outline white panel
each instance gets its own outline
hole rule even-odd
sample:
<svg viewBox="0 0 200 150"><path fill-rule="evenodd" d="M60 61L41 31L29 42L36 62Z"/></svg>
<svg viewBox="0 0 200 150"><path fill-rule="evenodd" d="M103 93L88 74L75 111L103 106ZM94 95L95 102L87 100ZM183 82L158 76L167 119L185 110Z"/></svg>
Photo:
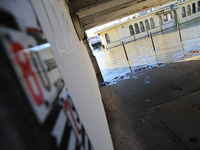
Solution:
<svg viewBox="0 0 200 150"><path fill-rule="evenodd" d="M75 150L76 148L76 137L72 129L70 133L69 143L67 149L68 150Z"/></svg>
<svg viewBox="0 0 200 150"><path fill-rule="evenodd" d="M67 119L63 110L61 110L56 122L53 129L51 134L56 138L56 146L58 147L61 143L62 138L64 131Z"/></svg>
<svg viewBox="0 0 200 150"><path fill-rule="evenodd" d="M102 102L101 96L95 74L94 70L89 57L85 46L82 41L79 41L72 22L69 12L68 8L66 5L65 0L54 1L52 0L32 0L32 4L33 3L46 36L47 36L52 48L53 53L67 88L71 96L82 123L95 150L101 150L103 149L108 150L112 150L113 148L108 126ZM52 7L57 8L56 12L60 19L62 18L65 23L64 28L64 33L55 35L55 33L60 26L56 22L55 16L52 11ZM62 43L67 42L61 46L60 46L57 40L63 40ZM61 6L63 10L59 11ZM59 50L62 46L63 50ZM58 2L60 4L54 4ZM52 5L49 5L50 2Z"/></svg>

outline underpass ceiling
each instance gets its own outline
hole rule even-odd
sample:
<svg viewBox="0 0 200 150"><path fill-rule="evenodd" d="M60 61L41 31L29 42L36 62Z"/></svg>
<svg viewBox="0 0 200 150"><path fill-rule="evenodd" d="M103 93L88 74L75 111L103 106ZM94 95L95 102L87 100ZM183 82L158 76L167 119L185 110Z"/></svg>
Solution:
<svg viewBox="0 0 200 150"><path fill-rule="evenodd" d="M67 3L69 7L71 13L74 13L79 16L80 20L81 23L84 29L87 30L92 28L112 21L143 11L169 2L175 0L66 0Z"/></svg>

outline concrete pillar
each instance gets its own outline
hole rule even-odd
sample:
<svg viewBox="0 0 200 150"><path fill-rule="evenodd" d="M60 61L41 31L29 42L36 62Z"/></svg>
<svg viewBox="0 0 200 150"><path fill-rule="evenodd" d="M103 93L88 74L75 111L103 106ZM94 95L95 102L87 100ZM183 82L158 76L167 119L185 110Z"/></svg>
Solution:
<svg viewBox="0 0 200 150"><path fill-rule="evenodd" d="M103 82L104 82L100 69L95 56L94 56L90 47L88 41L87 35L81 25L79 18L79 16L75 14L71 14L71 16L74 26L75 29L78 37L79 37L79 40L83 40L83 42L85 45L91 61L96 74L97 79L99 84Z"/></svg>
<svg viewBox="0 0 200 150"><path fill-rule="evenodd" d="M88 39L86 33L85 34L85 39L84 37L83 42L85 45L87 50L92 63L94 69L96 74L97 79L99 84L103 82L104 82L100 69L95 56L93 54L91 49L89 45Z"/></svg>

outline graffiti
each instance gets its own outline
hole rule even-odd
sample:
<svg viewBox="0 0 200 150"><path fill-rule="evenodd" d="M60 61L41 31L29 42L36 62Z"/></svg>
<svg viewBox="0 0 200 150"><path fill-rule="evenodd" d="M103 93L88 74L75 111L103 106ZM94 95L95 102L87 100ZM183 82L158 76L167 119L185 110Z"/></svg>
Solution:
<svg viewBox="0 0 200 150"><path fill-rule="evenodd" d="M0 23L0 37L3 42L3 46L10 60L14 70L25 93L39 124L41 127L44 135L51 140L50 144L54 143L55 149L62 150L62 149L73 150L77 149L84 150L92 150L93 148L83 125L70 95L67 90L53 55L52 56L51 46L48 42L43 32L39 22L35 15L29 0L23 0L23 6L24 5L31 9L24 15L22 13L16 12L6 7L8 2L4 1L0 5L5 9L0 11L6 15L12 20L14 27L6 24L5 22ZM22 2L18 0L16 0L15 5ZM21 7L18 5L14 7Z"/></svg>

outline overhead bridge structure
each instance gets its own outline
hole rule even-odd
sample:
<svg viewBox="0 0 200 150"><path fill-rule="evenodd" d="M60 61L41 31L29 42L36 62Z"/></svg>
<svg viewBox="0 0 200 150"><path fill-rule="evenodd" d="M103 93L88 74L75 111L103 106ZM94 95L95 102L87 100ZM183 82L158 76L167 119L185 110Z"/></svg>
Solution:
<svg viewBox="0 0 200 150"><path fill-rule="evenodd" d="M169 0L10 0L1 0L0 7L1 16L0 19L0 66L1 70L0 79L1 84L0 97L0 141L1 149L8 150L12 149L19 150L64 150L112 150L114 149L99 87L103 80L97 61L90 48L85 31L92 28L123 17L169 2Z"/></svg>
<svg viewBox="0 0 200 150"><path fill-rule="evenodd" d="M80 40L82 39L83 40L85 44L95 71L99 83L103 82L103 79L97 61L90 48L85 31L90 29L101 25L127 16L161 5L169 2L174 0L121 0L65 0L69 8L69 12L70 12L74 27Z"/></svg>
<svg viewBox="0 0 200 150"><path fill-rule="evenodd" d="M100 25L128 16L151 8L164 4L173 0L122 0L70 0L66 1L70 9L70 13L78 15L81 24L84 30L87 30Z"/></svg>

